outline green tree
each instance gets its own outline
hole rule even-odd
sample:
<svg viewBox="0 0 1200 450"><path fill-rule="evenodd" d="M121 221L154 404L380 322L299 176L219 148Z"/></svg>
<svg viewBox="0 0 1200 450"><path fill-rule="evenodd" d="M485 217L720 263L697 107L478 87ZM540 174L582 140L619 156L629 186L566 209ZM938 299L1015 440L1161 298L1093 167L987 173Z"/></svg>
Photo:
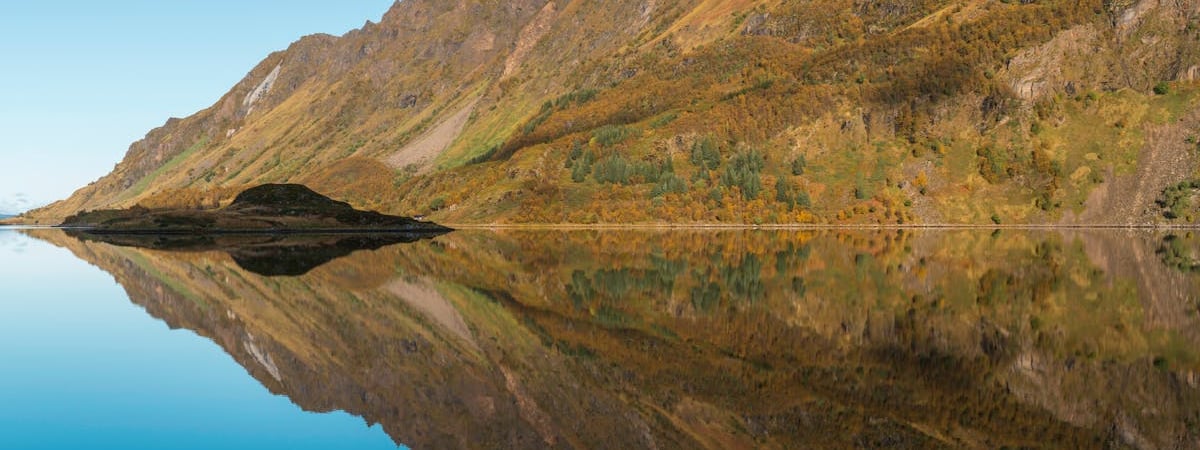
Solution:
<svg viewBox="0 0 1200 450"><path fill-rule="evenodd" d="M748 151L739 152L731 160L721 178L722 185L729 187L738 187L741 191L744 200L756 199L763 188L759 174L765 166L765 158L756 150L752 149Z"/></svg>
<svg viewBox="0 0 1200 450"><path fill-rule="evenodd" d="M784 204L788 207L789 211L797 207L806 208L811 208L811 201L808 194L793 184L787 181L781 180L776 185L776 201Z"/></svg>
<svg viewBox="0 0 1200 450"><path fill-rule="evenodd" d="M584 182L592 170L593 160L593 156L590 151L582 152L582 156L578 159L572 162L571 169L572 169L571 174L572 181L579 183Z"/></svg>
<svg viewBox="0 0 1200 450"><path fill-rule="evenodd" d="M633 169L628 160L621 154L614 153L596 163L592 174L595 180L600 183L623 184L629 184Z"/></svg>
<svg viewBox="0 0 1200 450"><path fill-rule="evenodd" d="M651 197L656 198L670 193L681 194L688 192L687 182L673 173L665 173L660 178L658 182L651 191Z"/></svg>
<svg viewBox="0 0 1200 450"><path fill-rule="evenodd" d="M694 165L701 168L709 170L714 170L718 168L720 164L720 153L716 142L710 137L704 137L694 142L691 149L690 162Z"/></svg>
<svg viewBox="0 0 1200 450"><path fill-rule="evenodd" d="M804 155L800 155L792 161L791 166L791 171L792 175L798 176L804 174L807 166L807 162Z"/></svg>

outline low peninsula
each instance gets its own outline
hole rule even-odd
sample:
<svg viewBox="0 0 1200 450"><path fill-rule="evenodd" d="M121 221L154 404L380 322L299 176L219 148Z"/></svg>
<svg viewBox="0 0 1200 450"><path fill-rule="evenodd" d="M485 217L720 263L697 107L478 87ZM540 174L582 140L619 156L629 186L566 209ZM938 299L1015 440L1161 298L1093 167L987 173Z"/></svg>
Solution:
<svg viewBox="0 0 1200 450"><path fill-rule="evenodd" d="M138 206L126 209L86 211L67 217L59 227L84 229L91 233L126 234L233 234L256 233L373 233L378 232L443 233L453 230L438 224L407 217L387 215L372 211L357 210L347 203L331 199L299 184L265 184L243 191L228 205L219 209L150 209Z"/></svg>

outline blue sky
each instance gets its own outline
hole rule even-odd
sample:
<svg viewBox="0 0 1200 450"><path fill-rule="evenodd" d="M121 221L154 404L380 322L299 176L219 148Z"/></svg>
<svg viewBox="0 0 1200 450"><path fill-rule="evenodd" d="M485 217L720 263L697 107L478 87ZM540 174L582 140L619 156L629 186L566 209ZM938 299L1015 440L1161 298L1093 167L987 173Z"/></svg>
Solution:
<svg viewBox="0 0 1200 450"><path fill-rule="evenodd" d="M184 117L211 105L270 52L283 49L300 36L316 33L342 34L368 21L378 21L394 0L173 0L7 1L0 3L0 135L0 214L22 203L40 204L64 198L76 189L108 173L130 145L170 117Z"/></svg>

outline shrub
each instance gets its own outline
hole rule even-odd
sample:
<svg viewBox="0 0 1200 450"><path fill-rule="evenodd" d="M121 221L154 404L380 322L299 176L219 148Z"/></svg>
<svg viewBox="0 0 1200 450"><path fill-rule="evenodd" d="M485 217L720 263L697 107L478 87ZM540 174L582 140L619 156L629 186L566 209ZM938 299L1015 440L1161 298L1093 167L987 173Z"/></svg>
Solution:
<svg viewBox="0 0 1200 450"><path fill-rule="evenodd" d="M1015 174L1016 170L1011 163L1009 154L1003 150L989 145L980 147L976 151L978 158L978 172L984 179L993 184L999 183L1009 179Z"/></svg>
<svg viewBox="0 0 1200 450"><path fill-rule="evenodd" d="M1195 197L1200 189L1200 180L1194 180L1192 181L1185 181L1175 185L1165 188L1156 201L1157 205L1163 209L1163 216L1168 219L1176 219L1186 215L1187 209L1192 205L1193 197Z"/></svg>
<svg viewBox="0 0 1200 450"><path fill-rule="evenodd" d="M791 173L796 176L803 175L807 166L807 162L804 155L800 155L792 161L791 166Z"/></svg>
<svg viewBox="0 0 1200 450"><path fill-rule="evenodd" d="M599 91L592 89L585 89L566 94L558 98L554 101L552 106L559 110L563 110L569 107L574 103L576 105L582 105L591 101L595 98Z"/></svg>
<svg viewBox="0 0 1200 450"><path fill-rule="evenodd" d="M678 113L674 112L670 112L657 118L651 122L650 127L656 129L664 127L675 121L678 117Z"/></svg>
<svg viewBox="0 0 1200 450"><path fill-rule="evenodd" d="M619 143L633 135L632 130L628 127L617 125L606 125L593 131L593 138L600 147L610 147Z"/></svg>
<svg viewBox="0 0 1200 450"><path fill-rule="evenodd" d="M1153 88L1154 94L1159 95L1164 95L1168 94L1170 90L1170 85L1166 82L1158 82Z"/></svg>
<svg viewBox="0 0 1200 450"><path fill-rule="evenodd" d="M1168 361L1165 357L1161 356L1156 356L1152 362L1154 367L1160 370L1168 370L1170 366Z"/></svg>
<svg viewBox="0 0 1200 450"><path fill-rule="evenodd" d="M485 152L470 159L467 163L467 165L472 165L484 163L490 161L495 155L499 149L499 144L491 147Z"/></svg>

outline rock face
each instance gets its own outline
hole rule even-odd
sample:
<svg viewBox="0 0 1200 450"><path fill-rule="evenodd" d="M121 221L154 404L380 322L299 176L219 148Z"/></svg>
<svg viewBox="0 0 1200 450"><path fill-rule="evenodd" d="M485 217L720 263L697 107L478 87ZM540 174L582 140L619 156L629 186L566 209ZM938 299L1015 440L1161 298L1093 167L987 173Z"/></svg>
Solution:
<svg viewBox="0 0 1200 450"><path fill-rule="evenodd" d="M992 223L1156 223L1166 221L1152 206L1162 187L1199 177L1196 158L1162 155L1140 160L1142 149L1161 145L1156 131L1200 110L1200 87L1194 86L1200 54L1200 0L990 2L938 0L867 2L820 0L802 4L758 1L618 0L600 3L575 0L407 0L395 4L382 20L341 36L310 35L265 59L213 106L190 117L171 120L134 144L113 172L54 205L32 212L27 220L56 221L83 210L126 208L138 204L152 208L209 207L225 204L244 189L266 183L302 183L366 209L459 222ZM1142 173L1170 173L1153 183L1129 183L1129 191L1088 196L1100 186ZM714 158L696 158L704 142ZM1174 141L1171 152L1193 151Z"/></svg>
<svg viewBox="0 0 1200 450"><path fill-rule="evenodd" d="M345 202L335 201L299 184L268 184L249 189L239 194L229 206L218 210L182 209L149 209L139 206L124 210L105 210L81 213L67 218L61 226L72 228L84 228L90 233L168 233L172 234L266 232L352 232L375 231L408 232L446 232L451 230L433 223L418 221L408 217L390 216L371 211L358 211Z"/></svg>

